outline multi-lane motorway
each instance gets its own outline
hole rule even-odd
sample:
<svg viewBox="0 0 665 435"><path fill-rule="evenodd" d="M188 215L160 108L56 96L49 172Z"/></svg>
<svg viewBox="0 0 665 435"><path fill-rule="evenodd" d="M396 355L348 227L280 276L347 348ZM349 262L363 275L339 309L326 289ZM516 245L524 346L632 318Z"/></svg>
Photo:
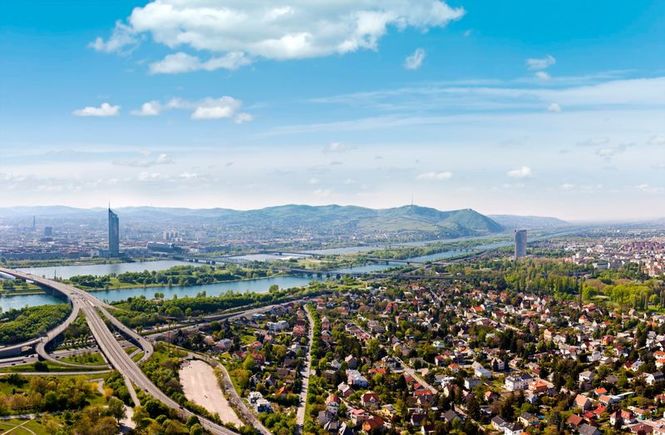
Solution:
<svg viewBox="0 0 665 435"><path fill-rule="evenodd" d="M139 400L135 391L134 386L146 392L185 418L196 415L183 408L154 385L125 351L120 344L113 333L106 324L104 318L110 322L124 334L141 346L145 354L143 358L148 358L153 352L153 347L148 341L113 317L107 310L108 306L90 294L72 286L29 274L8 269L0 268L0 272L22 279L32 281L39 285L56 290L69 298L75 311L83 313L90 329L101 351L112 366L123 376L135 403L139 405ZM234 434L234 432L207 419L197 416L203 427L208 431L214 434ZM55 329L48 334L54 333Z"/></svg>

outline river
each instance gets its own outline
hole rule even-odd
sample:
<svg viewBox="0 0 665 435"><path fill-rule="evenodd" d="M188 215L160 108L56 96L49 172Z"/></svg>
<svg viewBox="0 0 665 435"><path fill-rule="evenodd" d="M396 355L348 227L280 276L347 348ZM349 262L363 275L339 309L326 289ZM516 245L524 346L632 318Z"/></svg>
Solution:
<svg viewBox="0 0 665 435"><path fill-rule="evenodd" d="M51 278L55 276L62 279L68 279L74 276L81 275L91 275L100 276L112 274L117 274L129 272L158 271L165 270L178 265L191 265L193 263L171 260L123 263L100 264L94 265L77 265L41 267L20 269L18 270L36 275Z"/></svg>
<svg viewBox="0 0 665 435"><path fill-rule="evenodd" d="M151 299L157 291L164 294L167 299L176 295L180 297L195 296L199 293L205 291L208 296L219 295L229 291L244 292L267 292L272 285L276 285L283 289L288 288L301 287L307 285L313 280L321 280L326 278L317 278L298 276L279 276L262 279L247 280L188 287L156 287L123 289L93 292L99 299L111 302L125 300L131 297L144 296ZM103 275L116 273L165 270L176 265L193 264L179 261L164 260L160 261L91 265L78 265L53 267L20 269L41 276L51 277L55 276L66 279L78 275ZM0 297L0 308L4 311L14 308L47 304L61 303L63 299L47 294L33 295ZM450 251L408 259L417 262L422 262L440 260L510 245L512 241L503 241L466 249ZM389 263L369 264L335 270L330 273L347 273L358 272L362 273L381 272L402 264Z"/></svg>
<svg viewBox="0 0 665 435"><path fill-rule="evenodd" d="M306 286L313 280L322 280L326 278L296 276L277 276L267 278L229 282L187 287L174 286L122 289L98 291L92 293L101 300L112 302L125 300L131 297L144 296L151 299L156 292L164 293L165 297L170 298L176 295L180 297L195 296L199 293L205 291L208 296L220 295L229 291L242 292L267 292L272 285L276 285L283 289ZM29 306L59 303L64 302L61 298L48 294L40 295L23 295L0 297L0 307L4 311L14 308L18 309ZM76 268L85 268L86 272L96 271L103 275L104 266L114 266L112 270L122 270L125 265L117 264L113 265L79 266L69 266L57 269L59 277L74 276L81 273L76 272ZM339 273L359 272L363 273L384 270L394 266L382 264L370 264L351 268L339 269ZM53 270L46 267L46 271L35 269L30 273L48 273ZM151 270L164 270L162 269L155 269L156 265L148 263L140 263L145 266L149 266ZM132 266L139 263L126 263ZM63 275L59 274L62 269ZM167 262L158 262L162 264Z"/></svg>

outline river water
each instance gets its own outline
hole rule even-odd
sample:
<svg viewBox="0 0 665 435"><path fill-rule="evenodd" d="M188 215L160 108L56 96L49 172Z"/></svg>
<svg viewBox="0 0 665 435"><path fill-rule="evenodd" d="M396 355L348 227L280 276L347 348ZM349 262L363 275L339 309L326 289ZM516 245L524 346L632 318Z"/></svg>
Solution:
<svg viewBox="0 0 665 435"><path fill-rule="evenodd" d="M165 270L178 265L192 265L193 263L171 260L164 260L160 261L135 262L127 263L106 264L92 265L81 265L41 267L18 269L39 276L50 278L56 277L66 279L79 275L91 275L100 276L112 274L117 274L129 272L158 271Z"/></svg>
<svg viewBox="0 0 665 435"><path fill-rule="evenodd" d="M180 297L194 296L205 291L208 296L220 295L229 291L242 292L267 292L272 285L276 285L283 289L306 286L312 281L327 279L323 277L282 276L268 278L221 283L189 287L158 287L123 289L93 292L95 296L102 300L110 302L125 300L131 297L144 296L151 299L157 291L164 294L167 299L176 295ZM21 269L30 273L51 278L55 276L66 279L78 275L104 275L116 273L164 270L177 265L194 264L177 261L165 260L161 261L91 265L79 265L56 267L34 268ZM62 303L62 299L49 294L0 297L0 308L4 311L14 308L47 304ZM419 262L440 260L489 249L493 249L509 245L511 241L503 241L467 249L451 251L419 257L415 257L408 260ZM395 263L371 264L336 270L330 273L350 273L355 272L364 273L384 271L399 265Z"/></svg>

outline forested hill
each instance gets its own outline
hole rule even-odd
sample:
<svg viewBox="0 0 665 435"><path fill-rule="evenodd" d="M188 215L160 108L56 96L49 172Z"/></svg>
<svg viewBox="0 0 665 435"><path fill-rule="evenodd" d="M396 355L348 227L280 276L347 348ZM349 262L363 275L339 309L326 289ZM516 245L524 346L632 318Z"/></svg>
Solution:
<svg viewBox="0 0 665 435"><path fill-rule="evenodd" d="M354 206L327 205L323 206L295 205L286 205L253 210L243 211L219 208L204 209L137 207L116 209L122 225L143 226L147 224L179 227L216 227L228 234L238 235L254 233L272 234L276 237L333 238L352 240L418 240L488 235L503 231L503 227L494 220L471 209L445 211L419 206L406 206L384 209L373 209ZM78 224L88 220L94 226L104 227L106 223L105 209L78 209L62 207L39 207L35 208L10 208L0 209L0 220L15 221L21 219L25 226L31 224L34 215L39 223L56 225L64 221Z"/></svg>

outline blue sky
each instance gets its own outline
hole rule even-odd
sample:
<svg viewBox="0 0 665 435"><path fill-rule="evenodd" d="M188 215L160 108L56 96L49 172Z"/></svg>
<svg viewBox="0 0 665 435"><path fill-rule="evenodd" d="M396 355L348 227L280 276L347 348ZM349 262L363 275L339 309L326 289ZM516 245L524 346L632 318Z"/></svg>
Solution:
<svg viewBox="0 0 665 435"><path fill-rule="evenodd" d="M266 2L257 0L53 1L18 1L4 6L0 19L0 177L2 205L61 204L89 207L107 204L247 208L288 203L333 203L388 207L412 201L441 209L474 208L481 212L550 215L571 219L605 219L665 216L665 2L642 0L597 2L574 0L514 1L350 0Z"/></svg>

